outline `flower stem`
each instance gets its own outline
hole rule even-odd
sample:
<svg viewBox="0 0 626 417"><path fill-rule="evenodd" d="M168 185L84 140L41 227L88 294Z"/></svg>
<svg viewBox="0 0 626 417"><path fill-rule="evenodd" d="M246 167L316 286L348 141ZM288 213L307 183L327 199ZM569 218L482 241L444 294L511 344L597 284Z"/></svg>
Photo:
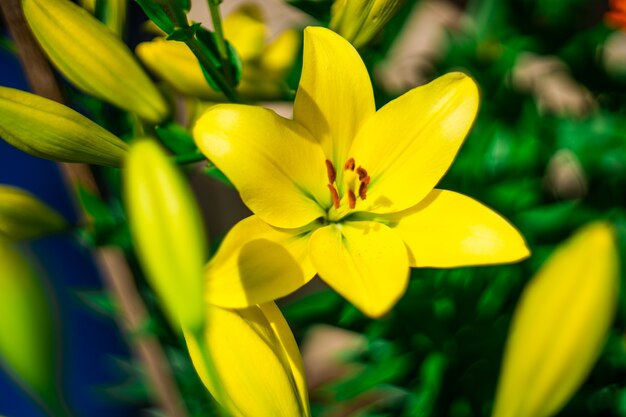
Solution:
<svg viewBox="0 0 626 417"><path fill-rule="evenodd" d="M198 39L194 34L194 37L187 40L185 42L192 51L199 61L201 65L209 74L226 97L232 102L239 103L239 99L234 89L228 81L224 77L224 76L215 66L208 56L209 52L202 43Z"/></svg>
<svg viewBox="0 0 626 417"><path fill-rule="evenodd" d="M232 85L232 81L230 75L230 63L225 39L224 35L219 7L221 0L208 0L208 4L214 29L214 32L216 36L216 43L220 57L224 70L224 74L228 82Z"/></svg>

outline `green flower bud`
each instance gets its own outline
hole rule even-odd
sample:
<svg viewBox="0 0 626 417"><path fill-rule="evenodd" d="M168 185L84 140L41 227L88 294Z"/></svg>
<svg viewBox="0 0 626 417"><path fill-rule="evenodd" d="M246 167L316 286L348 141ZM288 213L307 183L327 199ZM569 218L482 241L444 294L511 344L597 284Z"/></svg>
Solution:
<svg viewBox="0 0 626 417"><path fill-rule="evenodd" d="M331 9L331 19L329 27L352 43L356 48L360 48L366 45L388 22L398 9L401 4L401 0L335 0Z"/></svg>
<svg viewBox="0 0 626 417"><path fill-rule="evenodd" d="M201 217L190 188L181 174L157 143L148 139L139 139L131 147L124 175L125 200L128 213L130 227L134 238L138 255L150 283L163 303L166 312L173 326L196 332L203 327L204 317L203 270L205 261L206 247Z"/></svg>
<svg viewBox="0 0 626 417"><path fill-rule="evenodd" d="M608 223L596 222L582 229L557 249L527 285L516 308L507 341L494 409L492 417L548 417L556 414L576 391L590 372L600 353L606 339L615 311L619 286L619 269L618 256L612 227Z"/></svg>
<svg viewBox="0 0 626 417"><path fill-rule="evenodd" d="M68 226L63 217L57 212L43 203L33 195L21 189L5 185L0 185L0 240L16 240L29 239L44 235L62 231Z"/></svg>
<svg viewBox="0 0 626 417"><path fill-rule="evenodd" d="M9 244L0 242L0 362L20 383L48 405L52 406L57 403L56 388L58 384L57 345L54 332L55 328L54 317L47 295L47 290L27 259Z"/></svg>
<svg viewBox="0 0 626 417"><path fill-rule="evenodd" d="M161 121L168 115L168 107L162 96L126 46L115 34L81 7L68 0L23 0L24 13L30 27L41 46L57 69L74 85L85 92L138 115L153 124Z"/></svg>
<svg viewBox="0 0 626 417"><path fill-rule="evenodd" d="M77 162L111 166L119 166L129 146L109 132L73 110L56 102L22 91L0 86L0 136L12 145L27 153L42 158L65 162Z"/></svg>

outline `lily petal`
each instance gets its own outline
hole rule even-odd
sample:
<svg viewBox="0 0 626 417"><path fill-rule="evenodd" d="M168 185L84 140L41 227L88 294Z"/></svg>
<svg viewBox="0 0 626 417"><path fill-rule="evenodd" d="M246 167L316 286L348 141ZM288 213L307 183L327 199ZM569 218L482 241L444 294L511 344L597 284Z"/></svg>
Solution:
<svg viewBox="0 0 626 417"><path fill-rule="evenodd" d="M247 206L264 221L276 227L295 228L303 226L324 215L324 209L331 205L330 194L326 186L328 182L324 155L319 145L303 127L293 121L281 117L272 111L261 107L229 104L213 106L199 118L193 131L195 140L201 151L225 174L238 190Z"/></svg>
<svg viewBox="0 0 626 417"><path fill-rule="evenodd" d="M425 85L414 89L385 105L362 127L354 141L350 154L360 166L366 169L371 178L365 201L360 201L356 209L377 213L391 213L406 209L418 203L430 192L449 168L473 122L478 106L478 92L474 80L461 73L449 73Z"/></svg>
<svg viewBox="0 0 626 417"><path fill-rule="evenodd" d="M261 11L257 5L251 4L241 7L226 17L223 22L223 29L226 37L236 50L241 60L245 62L262 58L267 29L262 17Z"/></svg>
<svg viewBox="0 0 626 417"><path fill-rule="evenodd" d="M372 86L365 66L358 53L348 41L330 30L319 27L307 27L304 31L303 69L294 105L294 120L306 127L321 144L328 159L332 161L336 168L342 167L347 158L351 143L360 127L375 111L375 106ZM337 172L341 176L341 169Z"/></svg>
<svg viewBox="0 0 626 417"><path fill-rule="evenodd" d="M409 250L409 262L412 267L452 267L515 262L528 257L530 253L523 238L515 228L497 213L470 197L450 191L435 189L419 204L407 210L387 216L393 229L400 233Z"/></svg>
<svg viewBox="0 0 626 417"><path fill-rule="evenodd" d="M205 287L207 302L226 308L241 308L270 301L287 295L304 285L316 274L308 256L308 242L310 234L306 228L291 230L277 229L268 225L257 216L250 216L233 227L223 241L217 253L207 266Z"/></svg>
<svg viewBox="0 0 626 417"><path fill-rule="evenodd" d="M345 298L370 317L379 317L388 312L403 294L408 283L409 267L406 249L399 235L387 226L373 221L362 221L358 222L343 222L321 228L314 232L309 245L311 259L321 278Z"/></svg>

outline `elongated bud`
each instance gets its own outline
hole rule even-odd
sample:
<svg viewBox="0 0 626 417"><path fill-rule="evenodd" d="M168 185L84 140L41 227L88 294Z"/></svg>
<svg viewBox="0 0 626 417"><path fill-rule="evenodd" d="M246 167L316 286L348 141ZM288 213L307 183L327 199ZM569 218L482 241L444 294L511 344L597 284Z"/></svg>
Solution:
<svg viewBox="0 0 626 417"><path fill-rule="evenodd" d="M264 416L281 417L309 417L310 413L301 357L292 334L283 316L273 302L240 310L229 310L207 305L207 313L205 339L199 342L189 333L185 334L188 347L195 368L207 388L232 417Z"/></svg>
<svg viewBox="0 0 626 417"><path fill-rule="evenodd" d="M57 212L43 203L33 195L23 190L18 188L0 184L0 240L16 240L29 239L61 231L67 227L67 224L63 217Z"/></svg>
<svg viewBox="0 0 626 417"><path fill-rule="evenodd" d="M597 222L583 228L564 244L558 248L528 284L515 311L506 346L494 408L493 417L547 417L556 414L575 392L589 373L601 351L615 310L619 284L618 257L612 228L608 223Z"/></svg>
<svg viewBox="0 0 626 417"><path fill-rule="evenodd" d="M149 139L139 139L131 147L124 175L125 199L131 229L140 261L147 274L148 280L161 300L173 326L194 330L202 328L204 319L203 274L206 250L202 221L191 190L181 174L157 143Z"/></svg>
<svg viewBox="0 0 626 417"><path fill-rule="evenodd" d="M55 339L53 315L44 286L29 262L14 248L8 244L0 242L0 363L21 383L49 405L55 401L58 372L57 357L57 343Z"/></svg>
<svg viewBox="0 0 626 417"><path fill-rule="evenodd" d="M119 166L128 148L127 144L109 132L73 110L56 102L22 91L0 86L0 137L25 152L38 157L65 162L77 162L111 166Z"/></svg>
<svg viewBox="0 0 626 417"><path fill-rule="evenodd" d="M352 43L356 48L360 48L364 46L382 29L393 16L401 4L401 0L335 0L331 9L331 19L329 27Z"/></svg>
<svg viewBox="0 0 626 417"><path fill-rule="evenodd" d="M149 122L158 123L168 115L167 103L135 59L128 48L117 36L85 10L68 0L23 0L24 13L30 27L41 46L57 69L74 85L85 92L138 115Z"/></svg>

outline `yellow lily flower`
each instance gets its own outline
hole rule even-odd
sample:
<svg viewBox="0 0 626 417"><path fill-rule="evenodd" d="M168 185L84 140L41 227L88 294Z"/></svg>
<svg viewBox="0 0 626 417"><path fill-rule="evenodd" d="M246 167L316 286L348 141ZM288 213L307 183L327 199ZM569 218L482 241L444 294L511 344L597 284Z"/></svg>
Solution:
<svg viewBox="0 0 626 417"><path fill-rule="evenodd" d="M301 41L296 30L287 30L266 46L267 26L261 17L260 11L256 7L247 6L239 9L224 19L223 28L226 37L236 50L242 62L242 76L237 90L242 97L253 100L262 99L276 99L285 96L284 78L292 66ZM182 94L215 101L225 101L224 96L210 87L205 79L197 59L185 44L180 42L167 41L161 38L157 38L152 41L139 44L136 49L136 53L148 68Z"/></svg>
<svg viewBox="0 0 626 417"><path fill-rule="evenodd" d="M331 8L331 19L329 27L351 42L356 48L360 48L366 45L387 23L395 13L401 4L401 0L335 0Z"/></svg>
<svg viewBox="0 0 626 417"><path fill-rule="evenodd" d="M64 218L55 210L46 205L33 195L19 188L0 184L0 240L16 240L29 239L64 230L68 225Z"/></svg>
<svg viewBox="0 0 626 417"><path fill-rule="evenodd" d="M603 347L616 307L619 288L619 258L611 225L601 222L597 222L583 228L564 244L557 249L528 284L515 311L506 346L493 414L493 417L548 417L556 414L575 392L590 372Z"/></svg>
<svg viewBox="0 0 626 417"><path fill-rule="evenodd" d="M233 183L254 215L238 223L225 238L220 249L207 268L206 292L209 302L225 307L237 308L261 303L287 295L308 282L317 272L324 281L369 316L376 317L386 313L404 293L408 282L409 267L450 267L513 262L528 256L529 252L521 235L505 219L473 199L451 191L433 189L452 162L473 122L478 106L478 92L473 80L460 73L447 74L429 84L412 90L376 111L368 73L356 50L342 37L324 28L310 27L305 30L303 71L295 101L294 120L288 120L262 107L228 104L214 106L201 116L193 131L196 143L203 152Z"/></svg>
<svg viewBox="0 0 626 417"><path fill-rule="evenodd" d="M208 305L204 340L199 343L188 331L185 335L187 344L194 366L206 387L231 417L310 417L310 412L301 356L289 327L277 306L272 302L239 310L230 310ZM201 351L204 347L206 355Z"/></svg>

